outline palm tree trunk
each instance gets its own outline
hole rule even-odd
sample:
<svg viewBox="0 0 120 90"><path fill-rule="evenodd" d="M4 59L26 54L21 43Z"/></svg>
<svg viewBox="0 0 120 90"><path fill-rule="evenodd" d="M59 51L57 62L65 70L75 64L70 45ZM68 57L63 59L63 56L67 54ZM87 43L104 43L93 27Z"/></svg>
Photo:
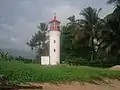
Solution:
<svg viewBox="0 0 120 90"><path fill-rule="evenodd" d="M92 49L91 56L91 61L93 61L95 57L95 48L94 44L95 34L95 28L94 30L95 26L94 24L93 27L92 31L91 44Z"/></svg>
<svg viewBox="0 0 120 90"><path fill-rule="evenodd" d="M47 47L45 41L43 41L43 55L46 56L47 54Z"/></svg>
<svg viewBox="0 0 120 90"><path fill-rule="evenodd" d="M91 61L95 60L94 59L94 38L92 36L91 45L92 50L91 53Z"/></svg>
<svg viewBox="0 0 120 90"><path fill-rule="evenodd" d="M45 43L45 56L47 56L47 45Z"/></svg>

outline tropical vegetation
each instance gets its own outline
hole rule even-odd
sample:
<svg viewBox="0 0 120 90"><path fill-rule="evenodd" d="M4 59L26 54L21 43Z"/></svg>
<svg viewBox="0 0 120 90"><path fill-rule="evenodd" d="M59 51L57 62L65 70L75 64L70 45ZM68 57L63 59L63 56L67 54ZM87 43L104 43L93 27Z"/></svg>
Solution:
<svg viewBox="0 0 120 90"><path fill-rule="evenodd" d="M61 28L61 63L64 63L78 65L86 65L102 67L106 66L109 67L118 64L120 64L120 41L119 43L120 37L120 0L109 0L105 3L110 4L111 4L114 6L113 10L114 8L113 12L107 15L103 18L102 19L99 15L101 12L102 8L97 9L90 6L87 7L80 11L80 16L81 14L82 18L76 18L74 15L67 18L69 22ZM31 48L35 48L37 52L37 56L42 55L49 55L49 43L48 45L49 40L47 43L45 43L48 38L46 35L47 29L47 25L42 23L40 23L39 30L32 38L29 43L27 43ZM47 47L47 48L44 47L48 46ZM37 58L41 59L40 58L40 57Z"/></svg>

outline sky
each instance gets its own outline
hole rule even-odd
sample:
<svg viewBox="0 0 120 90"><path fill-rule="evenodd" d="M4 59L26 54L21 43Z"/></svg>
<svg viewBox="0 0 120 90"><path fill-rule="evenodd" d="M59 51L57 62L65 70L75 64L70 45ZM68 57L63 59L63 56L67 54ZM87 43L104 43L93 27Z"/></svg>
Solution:
<svg viewBox="0 0 120 90"><path fill-rule="evenodd" d="M94 8L102 8L102 10L100 14L101 17L103 17L109 13L113 10L113 6L111 5L106 4L106 1L108 0L0 0L0 48L16 49L21 50L30 51L30 49L26 44L31 38L32 35L38 30L37 27L39 24L39 23L43 22L48 23L53 17L55 11L58 20L63 24L64 24L67 22L67 18L72 15L74 15L78 18L80 18L80 16L79 14L82 9L88 7L88 6L92 6Z"/></svg>

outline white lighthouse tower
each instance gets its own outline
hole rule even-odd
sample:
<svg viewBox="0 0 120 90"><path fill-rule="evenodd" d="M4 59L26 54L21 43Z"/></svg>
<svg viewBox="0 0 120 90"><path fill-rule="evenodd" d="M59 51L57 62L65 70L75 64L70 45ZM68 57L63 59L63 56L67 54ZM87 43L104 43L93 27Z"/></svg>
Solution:
<svg viewBox="0 0 120 90"><path fill-rule="evenodd" d="M49 23L49 28L50 26L49 31L49 45L50 45L49 50L49 54L50 58L49 56L50 60L49 64L52 65L56 65L60 64L60 22L56 19L56 15L54 15L53 21L52 19Z"/></svg>

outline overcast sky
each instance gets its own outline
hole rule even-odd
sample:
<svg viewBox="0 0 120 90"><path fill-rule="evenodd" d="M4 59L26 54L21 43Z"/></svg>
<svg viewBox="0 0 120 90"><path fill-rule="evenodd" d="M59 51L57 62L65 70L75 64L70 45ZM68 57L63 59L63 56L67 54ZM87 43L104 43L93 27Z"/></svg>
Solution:
<svg viewBox="0 0 120 90"><path fill-rule="evenodd" d="M29 49L27 45L26 46L26 42L30 40L31 36L37 31L37 25L41 22L47 22L51 20L53 16L54 12L56 12L58 20L64 23L68 20L65 18L67 18L71 15L75 14L77 18L78 16L79 18L79 13L81 9L88 7L86 6L91 6L95 8L101 8L103 9L101 13L100 14L101 17L103 17L107 14L111 12L113 8L112 5L108 5L106 4L106 0L0 0L0 48L12 48L16 49L27 50Z"/></svg>

